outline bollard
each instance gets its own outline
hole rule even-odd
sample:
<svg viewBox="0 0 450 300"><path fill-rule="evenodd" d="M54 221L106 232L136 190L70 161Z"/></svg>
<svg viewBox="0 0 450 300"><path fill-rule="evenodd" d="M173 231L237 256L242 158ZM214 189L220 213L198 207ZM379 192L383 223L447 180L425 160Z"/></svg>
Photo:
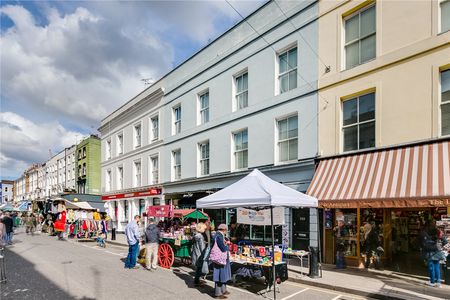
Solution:
<svg viewBox="0 0 450 300"><path fill-rule="evenodd" d="M310 258L309 273L309 277L312 278L318 278L319 276L319 269L318 254L319 256L318 248L309 246Z"/></svg>
<svg viewBox="0 0 450 300"><path fill-rule="evenodd" d="M444 271L444 280L445 284L450 285L450 257L447 257L446 264L443 265Z"/></svg>
<svg viewBox="0 0 450 300"><path fill-rule="evenodd" d="M111 240L116 240L116 229L114 228L112 228L111 236Z"/></svg>

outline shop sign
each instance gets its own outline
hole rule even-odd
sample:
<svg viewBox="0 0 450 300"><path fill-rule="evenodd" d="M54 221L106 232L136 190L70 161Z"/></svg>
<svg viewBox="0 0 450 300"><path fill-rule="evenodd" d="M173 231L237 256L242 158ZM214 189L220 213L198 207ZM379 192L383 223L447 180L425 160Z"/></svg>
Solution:
<svg viewBox="0 0 450 300"><path fill-rule="evenodd" d="M255 210L243 208L237 208L237 223L243 224L260 225L271 225L270 209L259 210ZM273 210L273 219L274 225L282 225L285 223L284 216L284 207L274 207Z"/></svg>
<svg viewBox="0 0 450 300"><path fill-rule="evenodd" d="M102 196L102 200L111 200L127 198L140 197L158 195L162 194L162 190L159 188L152 188L150 189L145 191L137 192L125 193L112 195L108 195Z"/></svg>
<svg viewBox="0 0 450 300"><path fill-rule="evenodd" d="M319 200L319 207L331 209L334 208L395 208L422 207L446 207L450 206L450 198L422 199L410 199L404 198L402 199L381 199L351 200L335 200L331 201L323 200Z"/></svg>
<svg viewBox="0 0 450 300"><path fill-rule="evenodd" d="M169 217L171 214L172 210L172 206L170 205L159 205L157 206L149 206L147 210L147 216L154 217L159 217L157 218L165 217Z"/></svg>

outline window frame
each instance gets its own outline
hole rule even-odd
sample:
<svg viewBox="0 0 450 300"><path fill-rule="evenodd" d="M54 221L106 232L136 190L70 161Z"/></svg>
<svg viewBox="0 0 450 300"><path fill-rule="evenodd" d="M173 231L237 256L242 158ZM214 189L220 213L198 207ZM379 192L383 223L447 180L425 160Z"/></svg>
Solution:
<svg viewBox="0 0 450 300"><path fill-rule="evenodd" d="M117 165L117 169L116 171L117 175L117 179L116 183L117 187L117 190L122 190L124 187L123 177L124 171L123 165L119 165L118 167ZM121 172L118 171L121 170Z"/></svg>
<svg viewBox="0 0 450 300"><path fill-rule="evenodd" d="M150 175L149 185L154 185L159 184L159 154L157 154L149 157ZM156 171L154 167L155 166L153 162L156 158L157 163L156 166ZM156 173L156 181L155 178L155 171Z"/></svg>
<svg viewBox="0 0 450 300"><path fill-rule="evenodd" d="M138 187L142 186L142 163L141 159L138 159L133 161L133 187ZM138 181L137 165L138 163L139 165L139 183Z"/></svg>
<svg viewBox="0 0 450 300"><path fill-rule="evenodd" d="M376 147L376 93L376 90L366 91L351 97L347 97L341 100L341 124L342 146L341 148L343 153L372 149ZM363 96L369 95L370 94L374 94L374 118L372 119L359 122L359 106L360 108L359 102L360 102L359 98ZM373 122L374 124L374 146L360 149L360 132L359 128L361 124L367 124ZM355 123L344 125L344 102L354 99L357 99L357 120ZM357 125L357 149L345 150L345 140L344 129L352 127Z"/></svg>
<svg viewBox="0 0 450 300"><path fill-rule="evenodd" d="M438 3L438 11L439 27L439 34L442 34L447 32L450 31L450 27L444 30L442 27L443 22L442 13L442 4L446 2L447 2L446 5L450 5L450 0L440 0Z"/></svg>
<svg viewBox="0 0 450 300"><path fill-rule="evenodd" d="M124 149L123 145L124 137L123 132L121 132L116 135L117 147L116 146L117 155L121 155L125 152L123 151ZM119 138L119 137L121 137L121 143Z"/></svg>
<svg viewBox="0 0 450 300"><path fill-rule="evenodd" d="M209 140L204 140L206 141L199 142L197 147L198 149L198 176L206 176L210 175L210 144ZM203 151L202 147L206 147L207 155L207 157L202 157ZM207 168L207 172L203 174L203 165L206 164Z"/></svg>
<svg viewBox="0 0 450 300"><path fill-rule="evenodd" d="M181 160L181 150L180 148L178 149L172 150L172 178L175 182L176 181L181 179L181 169L182 165ZM179 164L176 164L176 155L179 155Z"/></svg>
<svg viewBox="0 0 450 300"><path fill-rule="evenodd" d="M358 9L354 12L344 17L343 18L343 50L344 70L349 70L353 68L364 64L376 59L377 55L377 12L376 1ZM347 32L345 28L346 26L346 22L357 15L359 15L358 24L358 31L360 34L361 28L361 13L372 8L376 9L375 10L375 32L371 33L364 36L358 36L358 38L348 42L346 42L346 34ZM375 34L375 53L374 57L361 63L361 40L362 40L367 38ZM347 66L347 46L351 45L356 43L360 46L358 48L358 63L351 66Z"/></svg>
<svg viewBox="0 0 450 300"><path fill-rule="evenodd" d="M209 89L207 89L198 94L197 99L198 97L198 125L202 125L208 123L210 119L210 109L209 111L210 103L210 96ZM207 105L206 107L202 107L203 101L202 101L205 96L207 97Z"/></svg>
<svg viewBox="0 0 450 300"><path fill-rule="evenodd" d="M280 95L295 89L298 88L298 66L299 60L298 53L298 46L297 44L293 44L276 53L277 55L278 77L277 75L278 90L278 94ZM286 54L287 57L289 57L289 52L294 50L295 49L297 53L296 55L296 59L297 63L295 67L296 68L291 68L288 61L286 61L287 67L288 67L286 71L282 72L281 73L280 62L280 56ZM290 88L289 73L293 72L295 69L296 86L292 88ZM288 76L288 88L285 92L280 89L282 88L281 79L281 78L286 75Z"/></svg>
<svg viewBox="0 0 450 300"><path fill-rule="evenodd" d="M150 141L153 142L159 140L159 132L160 128L159 123L159 114L154 114L156 115L151 116L149 120L150 136ZM157 119L155 120L157 120L156 125L157 123L156 129L154 126L153 120ZM156 130L156 135L155 132L155 128Z"/></svg>
<svg viewBox="0 0 450 300"><path fill-rule="evenodd" d="M172 108L172 112L173 122L172 121L173 128L172 133L173 135L180 134L181 132L181 117L182 111L181 104L178 104ZM179 110L179 119L177 119L177 110Z"/></svg>
<svg viewBox="0 0 450 300"><path fill-rule="evenodd" d="M442 85L442 73L446 72L450 72L450 68L446 69L439 70L439 107L440 113L438 114L439 116L439 132L441 137L445 137L450 136L450 131L448 134L444 134L443 132L442 113L442 108L445 104L446 105L450 106L450 99L446 101L443 101L442 96L443 96Z"/></svg>
<svg viewBox="0 0 450 300"><path fill-rule="evenodd" d="M299 122L298 113L295 113L287 115L280 117L279 117L275 120L276 138L276 144L277 154L276 161L279 165L280 164L290 163L298 161L299 147ZM280 139L280 122L286 120L288 125L290 120L288 119L296 117L297 119L297 136L292 138ZM297 141L297 157L294 159L289 159L289 155L290 151L289 142L296 139ZM288 144L288 159L286 160L281 160L281 154L280 147L281 143L285 143L287 142ZM288 127L288 131L289 133L289 129Z"/></svg>
<svg viewBox="0 0 450 300"><path fill-rule="evenodd" d="M248 159L249 143L249 139L248 128L243 128L232 133L232 137L233 153L232 151L233 157L233 170L237 171L241 170L245 170L248 169ZM245 131L246 132L247 142L247 147L245 148L244 149L242 145L242 149L237 150L237 146L236 139L238 135L242 135ZM242 153L242 154L246 151L247 152L247 156L246 167L244 164L241 168L237 162L238 154ZM240 139L243 140L243 138ZM244 145L244 143L241 144Z"/></svg>
<svg viewBox="0 0 450 300"><path fill-rule="evenodd" d="M233 111L237 111L245 108L248 107L248 84L249 74L248 69L246 69L242 71L233 76L234 90L234 92ZM237 82L239 78L244 78L245 75L247 75L247 86L246 90L238 91L238 82ZM237 99L242 95L246 94L246 105L241 107L240 106L240 99Z"/></svg>
<svg viewBox="0 0 450 300"><path fill-rule="evenodd" d="M110 192L112 189L111 190L112 184L111 186L112 182L112 178L111 169L107 169L106 172L106 177L105 175L106 179L105 186L106 192Z"/></svg>
<svg viewBox="0 0 450 300"><path fill-rule="evenodd" d="M138 122L133 125L133 134L134 140L133 138L134 149L140 148L142 145L142 122ZM139 126L139 144L137 137L138 137L136 128L138 128Z"/></svg>

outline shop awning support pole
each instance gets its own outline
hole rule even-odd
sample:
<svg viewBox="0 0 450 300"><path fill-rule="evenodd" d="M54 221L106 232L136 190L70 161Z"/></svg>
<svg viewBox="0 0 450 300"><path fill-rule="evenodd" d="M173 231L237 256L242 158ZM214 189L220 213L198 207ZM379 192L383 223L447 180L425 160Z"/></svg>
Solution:
<svg viewBox="0 0 450 300"><path fill-rule="evenodd" d="M273 287L274 298L272 299L276 300L276 278L275 259L275 242L274 240L275 236L274 232L273 213L273 208L271 205L270 210L271 222L272 240L272 268L273 272L272 274L273 278L273 282L272 289Z"/></svg>

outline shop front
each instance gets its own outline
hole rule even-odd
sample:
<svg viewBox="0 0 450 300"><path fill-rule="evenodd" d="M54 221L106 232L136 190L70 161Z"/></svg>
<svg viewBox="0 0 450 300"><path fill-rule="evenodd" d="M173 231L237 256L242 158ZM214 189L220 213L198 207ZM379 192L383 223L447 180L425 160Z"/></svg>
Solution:
<svg viewBox="0 0 450 300"><path fill-rule="evenodd" d="M112 219L114 228L119 232L123 232L129 221L136 215L144 216L149 206L164 204L164 199L162 195L162 188L148 188L143 190L133 191L126 193L103 195L101 199L107 203L107 213Z"/></svg>
<svg viewBox="0 0 450 300"><path fill-rule="evenodd" d="M368 234L372 229L378 237L379 256L384 267L398 272L422 275L426 275L426 269L423 265L421 257L421 245L419 237L426 223L446 219L450 212L450 143L447 139L433 142L412 145L324 159L320 161L312 182L307 193L318 198L323 217L323 259L325 263L334 264L338 256L343 253L346 265L363 267L368 257ZM450 232L445 228L440 228L444 232Z"/></svg>

